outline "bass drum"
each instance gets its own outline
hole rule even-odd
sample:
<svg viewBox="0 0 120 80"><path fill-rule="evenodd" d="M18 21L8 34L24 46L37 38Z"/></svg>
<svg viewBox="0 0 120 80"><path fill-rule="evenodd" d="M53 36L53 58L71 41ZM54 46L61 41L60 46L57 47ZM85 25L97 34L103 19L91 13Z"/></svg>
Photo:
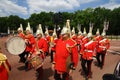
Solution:
<svg viewBox="0 0 120 80"><path fill-rule="evenodd" d="M6 47L9 53L13 54L14 55L18 55L24 52L24 51L26 47L25 41L20 37L16 36L14 37L12 37L8 39L6 43Z"/></svg>

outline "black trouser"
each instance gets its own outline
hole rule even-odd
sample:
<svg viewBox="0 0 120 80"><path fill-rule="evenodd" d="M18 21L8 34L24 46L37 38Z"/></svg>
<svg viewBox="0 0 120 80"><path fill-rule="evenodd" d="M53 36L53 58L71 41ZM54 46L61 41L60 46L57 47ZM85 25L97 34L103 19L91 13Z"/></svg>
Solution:
<svg viewBox="0 0 120 80"><path fill-rule="evenodd" d="M91 65L93 60L86 60L82 58L81 59L81 64L83 71L85 75L86 76L91 75ZM87 63L87 67L86 65Z"/></svg>
<svg viewBox="0 0 120 80"><path fill-rule="evenodd" d="M99 67L103 67L105 58L106 53L97 53L96 57L98 64Z"/></svg>
<svg viewBox="0 0 120 80"><path fill-rule="evenodd" d="M36 70L38 74L37 79L38 80L43 80L43 67L41 67Z"/></svg>
<svg viewBox="0 0 120 80"><path fill-rule="evenodd" d="M66 73L60 74L59 73L58 75L57 70L55 70L54 77L55 80L68 80L68 78L69 74L65 72ZM62 76L62 77L61 78L61 76Z"/></svg>
<svg viewBox="0 0 120 80"><path fill-rule="evenodd" d="M19 54L20 60L20 62L25 62L26 61L26 57L27 57L29 52L24 51L23 53Z"/></svg>
<svg viewBox="0 0 120 80"><path fill-rule="evenodd" d="M46 51L45 56L48 56L49 54L49 52L47 52Z"/></svg>
<svg viewBox="0 0 120 80"><path fill-rule="evenodd" d="M53 56L54 52L55 51L51 50L50 59L51 57L51 62L53 62Z"/></svg>
<svg viewBox="0 0 120 80"><path fill-rule="evenodd" d="M25 63L25 69L26 71L30 69L31 69L31 65L29 61L27 60L29 53L30 52L25 52L26 57L24 58L26 58Z"/></svg>

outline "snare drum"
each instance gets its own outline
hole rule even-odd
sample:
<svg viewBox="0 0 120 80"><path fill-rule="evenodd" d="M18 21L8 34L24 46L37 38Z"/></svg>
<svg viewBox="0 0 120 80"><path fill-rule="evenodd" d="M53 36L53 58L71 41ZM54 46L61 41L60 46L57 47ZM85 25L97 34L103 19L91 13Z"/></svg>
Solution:
<svg viewBox="0 0 120 80"><path fill-rule="evenodd" d="M39 56L38 55L33 57L30 59L30 62L32 66L35 70L39 68L39 66L40 68L43 63L43 59Z"/></svg>

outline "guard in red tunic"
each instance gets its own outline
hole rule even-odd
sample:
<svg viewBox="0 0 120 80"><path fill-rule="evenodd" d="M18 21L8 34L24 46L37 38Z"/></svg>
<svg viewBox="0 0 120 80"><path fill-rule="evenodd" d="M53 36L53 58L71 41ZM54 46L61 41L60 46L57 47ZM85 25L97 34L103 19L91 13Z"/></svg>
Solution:
<svg viewBox="0 0 120 80"><path fill-rule="evenodd" d="M18 29L18 36L22 38L23 39L25 39L25 36L22 29L22 27L21 25ZM26 60L25 56L25 52L24 52L20 54L19 55L20 59L19 62L23 62L23 64Z"/></svg>
<svg viewBox="0 0 120 80"><path fill-rule="evenodd" d="M62 31L62 39L59 39L56 45L56 51L53 63L52 68L55 69L55 73L54 76L55 80L70 80L68 79L69 75L70 73L71 75L72 70L75 70L77 66L78 62L78 56L77 43L73 40L70 38L69 29L65 27L64 27ZM72 66L68 65L69 67L67 67L68 61L69 62L71 61L72 62L71 65ZM69 56L71 60L68 60L68 58ZM70 68L70 70L67 69Z"/></svg>
<svg viewBox="0 0 120 80"><path fill-rule="evenodd" d="M83 73L85 76L85 78L89 78L92 77L91 65L93 60L93 57L96 56L96 46L97 42L93 40L90 40L93 38L89 37L88 38L88 42L84 41L87 43L84 43L84 45L82 47L81 55L82 53L81 60L81 64L83 72ZM87 39L86 38L86 40L87 40Z"/></svg>
<svg viewBox="0 0 120 80"><path fill-rule="evenodd" d="M8 62L7 57L3 54L1 52L1 48L0 50L0 80L8 80L10 69L11 71L11 67L9 63Z"/></svg>
<svg viewBox="0 0 120 80"><path fill-rule="evenodd" d="M29 58L30 54L34 53L35 48L36 46L36 42L34 37L32 33L31 34L31 29L29 23L28 26L26 29L25 41L26 45L25 53L27 57L26 58L26 59ZM28 61L26 61L25 66L25 70L27 70L31 69L30 65Z"/></svg>
<svg viewBox="0 0 120 80"><path fill-rule="evenodd" d="M35 50L37 53L36 54L41 58L43 59L44 62L44 59L45 59L45 55L48 50L48 44L47 44L47 40L46 39L42 37L42 34L40 30L37 30L36 36L37 35L37 40L36 40L36 50ZM36 70L38 72L38 77L37 77L38 79L37 80L43 80L43 61L39 68ZM38 52L40 52L38 53ZM40 53L40 54L39 53Z"/></svg>
<svg viewBox="0 0 120 80"><path fill-rule="evenodd" d="M42 57L45 58L45 55L48 50L48 47L47 40L41 36L43 35L39 33L38 35L37 33L37 42L38 40L37 44L40 52L42 52L44 56Z"/></svg>
<svg viewBox="0 0 120 80"><path fill-rule="evenodd" d="M52 34L50 44L51 52L50 54L51 62L53 62L53 59L56 48L56 46L58 39L56 34L54 32L53 35Z"/></svg>
<svg viewBox="0 0 120 80"><path fill-rule="evenodd" d="M106 53L110 46L110 41L109 41L107 37L106 39L105 33L102 34L103 38L103 39L99 41L97 50L97 54L96 59L97 57L98 67L100 67L102 69L104 65L105 57Z"/></svg>
<svg viewBox="0 0 120 80"><path fill-rule="evenodd" d="M46 28L45 34L45 38L47 42L48 46L49 47L51 46L48 44L50 44L50 40L51 38L48 31L48 28ZM50 54L49 48L48 51L46 52L46 56Z"/></svg>
<svg viewBox="0 0 120 80"><path fill-rule="evenodd" d="M94 56L95 58L96 54L96 48L97 42L96 41L92 39L92 31L93 27L92 28L90 25L89 32L86 37L83 38L83 43L81 51L82 56L81 54L81 64L83 72L83 74L84 74L86 79L89 78L93 77L92 76L91 66L93 59Z"/></svg>

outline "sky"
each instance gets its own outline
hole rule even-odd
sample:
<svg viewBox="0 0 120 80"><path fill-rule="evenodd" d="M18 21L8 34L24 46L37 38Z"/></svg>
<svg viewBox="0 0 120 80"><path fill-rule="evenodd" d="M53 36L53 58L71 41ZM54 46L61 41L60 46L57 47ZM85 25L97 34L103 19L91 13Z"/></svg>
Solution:
<svg viewBox="0 0 120 80"><path fill-rule="evenodd" d="M116 8L120 7L120 0L0 0L0 17L2 17L12 15L16 15L20 17L25 19L29 18L31 14L35 13L39 13L43 11L48 12L52 11L53 12L73 12L79 10L83 10L89 7L92 8L101 7L105 7L105 8L113 10L115 8Z"/></svg>

